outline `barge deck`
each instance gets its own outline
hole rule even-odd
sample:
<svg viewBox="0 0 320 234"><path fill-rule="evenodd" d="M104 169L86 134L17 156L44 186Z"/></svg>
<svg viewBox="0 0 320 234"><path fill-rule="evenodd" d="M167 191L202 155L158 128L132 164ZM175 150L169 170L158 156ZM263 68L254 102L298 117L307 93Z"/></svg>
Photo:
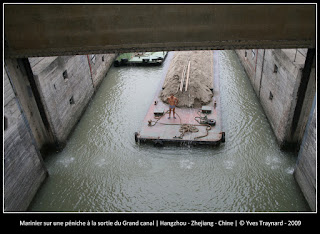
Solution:
<svg viewBox="0 0 320 234"><path fill-rule="evenodd" d="M161 146L165 143L198 145L219 145L220 143L225 141L225 134L222 130L220 96L219 68L218 59L218 51L213 51L213 88L212 86L213 96L212 101L207 105L200 108L186 108L176 107L176 119L174 119L172 113L170 119L168 119L168 115L169 105L163 102L159 97L165 77L165 75L160 85L143 121L143 124L140 132L135 132L135 141L138 143L152 143Z"/></svg>

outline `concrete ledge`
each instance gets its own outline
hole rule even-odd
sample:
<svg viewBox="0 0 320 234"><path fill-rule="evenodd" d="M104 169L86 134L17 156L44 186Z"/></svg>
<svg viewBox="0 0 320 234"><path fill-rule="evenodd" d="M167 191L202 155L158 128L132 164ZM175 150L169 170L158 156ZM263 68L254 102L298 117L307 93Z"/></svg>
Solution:
<svg viewBox="0 0 320 234"><path fill-rule="evenodd" d="M4 9L5 56L14 57L69 55L108 53L116 53L144 51L196 50L203 49L207 50L224 49L269 48L315 48L316 27L315 6L311 4L301 5L225 5L218 4L192 5L179 4L173 5L82 5L66 5L62 4L48 5L41 5L5 4Z"/></svg>

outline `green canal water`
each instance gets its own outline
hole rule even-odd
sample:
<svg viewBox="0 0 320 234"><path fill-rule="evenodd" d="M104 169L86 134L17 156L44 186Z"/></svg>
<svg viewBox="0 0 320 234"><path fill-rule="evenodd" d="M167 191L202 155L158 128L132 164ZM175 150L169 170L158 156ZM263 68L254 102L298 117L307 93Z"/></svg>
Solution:
<svg viewBox="0 0 320 234"><path fill-rule="evenodd" d="M309 211L308 206L293 176L297 155L279 150L275 137L248 79L234 51L219 51L219 62L223 129L226 134L226 142L217 147L167 146L160 148L149 145L136 145L133 134L141 128L143 120L160 82L166 72L171 57L171 53L161 67L112 67L94 97L63 151L46 157L45 162L49 172L49 176L32 202L29 211L146 212L212 212Z"/></svg>

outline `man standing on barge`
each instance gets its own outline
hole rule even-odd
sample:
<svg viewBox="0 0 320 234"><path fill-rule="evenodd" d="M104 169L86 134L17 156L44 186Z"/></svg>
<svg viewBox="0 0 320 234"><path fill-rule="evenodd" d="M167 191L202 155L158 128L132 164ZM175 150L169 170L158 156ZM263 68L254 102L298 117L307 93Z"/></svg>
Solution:
<svg viewBox="0 0 320 234"><path fill-rule="evenodd" d="M171 114L171 110L173 111L173 115L174 119L176 119L175 114L175 107L178 103L178 98L176 98L172 93L171 96L167 98L169 105L169 115L168 119L170 119Z"/></svg>

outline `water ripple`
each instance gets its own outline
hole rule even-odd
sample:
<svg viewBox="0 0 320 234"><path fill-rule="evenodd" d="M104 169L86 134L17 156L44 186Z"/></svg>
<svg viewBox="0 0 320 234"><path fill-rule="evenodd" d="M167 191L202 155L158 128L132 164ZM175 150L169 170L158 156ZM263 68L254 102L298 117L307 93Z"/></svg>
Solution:
<svg viewBox="0 0 320 234"><path fill-rule="evenodd" d="M162 148L155 148L149 145L136 145L134 139L134 132L138 130L152 100L158 85L169 63L166 59L164 66L143 68L135 67L111 68L92 101L63 152L53 155L45 160L50 175L47 181L36 197L30 209L36 211L97 211L110 212L114 211L189 212L233 212L307 210L307 206L292 176L295 163L295 157L279 150L272 131L249 81L234 52L230 51L219 51L219 58L222 116L223 128L226 133L226 142L216 148L208 147L166 146Z"/></svg>

